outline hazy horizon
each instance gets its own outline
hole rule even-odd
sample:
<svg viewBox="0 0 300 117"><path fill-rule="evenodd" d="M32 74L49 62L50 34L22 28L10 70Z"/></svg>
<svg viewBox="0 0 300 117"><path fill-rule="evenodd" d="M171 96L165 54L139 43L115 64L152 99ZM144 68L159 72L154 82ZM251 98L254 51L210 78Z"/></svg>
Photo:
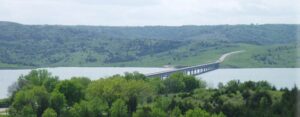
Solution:
<svg viewBox="0 0 300 117"><path fill-rule="evenodd" d="M51 26L93 26L97 27L98 26L103 27L101 26L106 27L157 27L155 26L160 27L158 26L167 27L176 27L193 26L226 26L226 25L230 26L247 25L300 25L300 23L267 23L263 24L253 23L237 24L203 24L198 25L194 24L181 25L97 25L89 24L91 25L87 24L29 24L16 22L10 21L0 21L1 22L14 23L23 25L27 25L48 26L46 25Z"/></svg>
<svg viewBox="0 0 300 117"><path fill-rule="evenodd" d="M0 0L0 20L14 22L31 25L82 25L105 26L171 26L194 25L222 25L253 24L299 24L299 11L300 6L297 0L283 1L285 0L275 0L271 1L265 0L255 0L251 1L243 0L228 0L224 1L214 0L150 0L113 0L109 1L99 0L91 0L87 1L79 0L28 0L24 1L16 0Z"/></svg>

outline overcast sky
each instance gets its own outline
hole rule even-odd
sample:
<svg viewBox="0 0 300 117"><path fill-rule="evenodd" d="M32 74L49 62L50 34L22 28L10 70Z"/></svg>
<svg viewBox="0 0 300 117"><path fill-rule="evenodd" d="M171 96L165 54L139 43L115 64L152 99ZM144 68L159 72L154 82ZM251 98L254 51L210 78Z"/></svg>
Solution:
<svg viewBox="0 0 300 117"><path fill-rule="evenodd" d="M204 25L227 24L246 24L285 23L299 23L299 20L296 15L299 14L300 2L299 0L0 0L0 21L11 21L26 24L53 24L76 25L106 25L115 26L119 25L124 26L161 25Z"/></svg>

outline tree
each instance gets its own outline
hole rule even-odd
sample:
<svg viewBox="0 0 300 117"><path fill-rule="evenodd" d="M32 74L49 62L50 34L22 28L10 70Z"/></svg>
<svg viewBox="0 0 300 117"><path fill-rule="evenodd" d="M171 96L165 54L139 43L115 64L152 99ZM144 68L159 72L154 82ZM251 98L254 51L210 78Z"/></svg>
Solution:
<svg viewBox="0 0 300 117"><path fill-rule="evenodd" d="M64 94L65 97L68 105L71 106L75 103L78 102L84 97L84 93L82 91L82 87L78 84L69 80L63 80L65 81L61 81L56 87L55 90L63 94Z"/></svg>
<svg viewBox="0 0 300 117"><path fill-rule="evenodd" d="M17 116L22 117L22 116L27 117L37 117L36 113L33 109L32 106L27 105L23 107L19 116L18 114Z"/></svg>
<svg viewBox="0 0 300 117"><path fill-rule="evenodd" d="M160 78L150 78L152 79L148 79L148 83L153 87L155 92L159 94L161 94L165 93L165 86L163 80Z"/></svg>
<svg viewBox="0 0 300 117"><path fill-rule="evenodd" d="M66 101L65 97L62 93L55 91L51 93L50 100L49 99L50 103L50 107L51 107L56 111L57 115L60 115L61 112L66 105Z"/></svg>
<svg viewBox="0 0 300 117"><path fill-rule="evenodd" d="M219 106L221 107L222 112L223 112L227 115L231 117L237 117L242 113L242 109L244 106L244 102L245 104L243 97L239 91L235 93L229 93L229 94L227 93L219 96L218 98L219 104L220 102Z"/></svg>
<svg viewBox="0 0 300 117"><path fill-rule="evenodd" d="M62 114L61 116L64 117L81 117L79 111L77 107L76 109L77 105L76 107L77 103L75 103L75 104L63 113Z"/></svg>
<svg viewBox="0 0 300 117"><path fill-rule="evenodd" d="M50 108L47 108L44 112L42 116L43 117L57 117L57 113L55 112L56 111Z"/></svg>
<svg viewBox="0 0 300 117"><path fill-rule="evenodd" d="M131 117L152 117L151 112L151 108L147 106L144 106L144 107L137 109L137 111L133 113L133 116Z"/></svg>
<svg viewBox="0 0 300 117"><path fill-rule="evenodd" d="M45 88L43 87L38 87L36 86L31 89L23 90L22 90L16 93L16 95L14 99L13 98L12 108L16 109L17 113L9 113L13 115L20 112L17 112L23 110L25 109L27 113L27 111L28 110L33 110L33 111L36 115L36 116L40 117L45 109L49 106L48 99L49 101L49 95ZM22 114L27 114L25 113L21 113L21 115L22 116L26 116Z"/></svg>
<svg viewBox="0 0 300 117"><path fill-rule="evenodd" d="M164 110L163 110L159 108L152 108L151 115L151 117L166 117L167 115Z"/></svg>
<svg viewBox="0 0 300 117"><path fill-rule="evenodd" d="M173 74L169 77L164 80L164 83L166 90L167 93L175 93L183 91L185 88L185 84L182 78L183 78L183 74L181 73L175 73Z"/></svg>
<svg viewBox="0 0 300 117"><path fill-rule="evenodd" d="M18 84L20 88L34 86L41 86L45 83L44 82L50 79L54 80L54 81L58 79L57 77L53 77L47 70L43 70L43 69L41 70L32 70L29 74L24 76L20 76L20 78L18 80ZM46 88L48 88L47 86ZM51 88L50 86L49 88Z"/></svg>
<svg viewBox="0 0 300 117"><path fill-rule="evenodd" d="M162 109L164 111L168 111L169 109L169 105L171 104L171 100L169 98L165 97L159 97L155 99L154 106L156 108Z"/></svg>
<svg viewBox="0 0 300 117"><path fill-rule="evenodd" d="M182 113L179 107L177 105L171 112L171 113L170 117L181 117L182 115Z"/></svg>
<svg viewBox="0 0 300 117"><path fill-rule="evenodd" d="M222 112L218 114L212 114L211 117L226 117Z"/></svg>
<svg viewBox="0 0 300 117"><path fill-rule="evenodd" d="M257 82L256 83L257 89L271 90L272 88L271 84L266 81L259 81Z"/></svg>
<svg viewBox="0 0 300 117"><path fill-rule="evenodd" d="M253 108L267 107L271 106L273 102L272 103L272 99L270 93L266 91L257 91L259 92L254 92L256 93L252 95L248 102L247 106L250 106L248 107L255 109Z"/></svg>
<svg viewBox="0 0 300 117"><path fill-rule="evenodd" d="M185 117L211 117L211 115L207 112L201 109L197 108L198 109L189 110L186 112Z"/></svg>
<svg viewBox="0 0 300 117"><path fill-rule="evenodd" d="M88 86L87 91L87 98L91 99L95 97L101 98L107 102L109 106L110 107L115 100L122 95L125 88L124 85L126 82L126 80L122 78L119 77L121 76L115 76L105 79L101 79L94 81Z"/></svg>
<svg viewBox="0 0 300 117"><path fill-rule="evenodd" d="M204 88L206 87L206 83L204 81L198 80L193 76L189 76L184 74L185 73L178 72L173 74L169 77L164 80L164 83L167 93L175 93L183 91L188 92L190 92L197 88Z"/></svg>
<svg viewBox="0 0 300 117"><path fill-rule="evenodd" d="M143 101L148 97L153 95L153 90L151 86L143 80L128 80L128 81L124 83L124 90L123 92L125 101L127 101L129 113L131 114L132 112L136 111L137 106L139 101Z"/></svg>
<svg viewBox="0 0 300 117"><path fill-rule="evenodd" d="M132 112L136 110L136 106L139 100L142 101L153 94L153 90L151 86L143 80L127 80L120 76L115 76L105 79L100 79L90 84L87 89L87 98L91 98L96 97L101 98L107 102L110 108L114 101L121 97L121 98L129 104L130 111L132 111Z"/></svg>
<svg viewBox="0 0 300 117"><path fill-rule="evenodd" d="M84 77L72 77L70 81L74 82L76 84L80 85L81 88L86 89L87 87L91 82L92 81L88 78Z"/></svg>
<svg viewBox="0 0 300 117"><path fill-rule="evenodd" d="M46 89L48 92L52 92L55 88L55 86L58 84L59 80L58 82L58 77L53 77L55 78L48 78L44 80L43 85Z"/></svg>
<svg viewBox="0 0 300 117"><path fill-rule="evenodd" d="M194 90L194 89L199 88L200 84L200 81L198 80L193 76L185 76L183 77L183 81L185 84L185 90L183 91L190 92Z"/></svg>
<svg viewBox="0 0 300 117"><path fill-rule="evenodd" d="M125 73L125 79L130 80L146 80L146 76L142 74L137 72L132 72L134 73Z"/></svg>
<svg viewBox="0 0 300 117"><path fill-rule="evenodd" d="M102 116L102 112L100 111L94 111L96 110L91 107L95 107L91 105L93 104L88 101L82 100L84 101L82 101L79 103L75 103L73 107L76 112L75 116L76 114L80 117L93 117ZM103 105L97 105L101 107Z"/></svg>
<svg viewBox="0 0 300 117"><path fill-rule="evenodd" d="M119 99L115 101L112 105L111 110L110 108L110 113L111 117L126 117L128 116L127 111L127 107L125 103L122 99Z"/></svg>
<svg viewBox="0 0 300 117"><path fill-rule="evenodd" d="M239 90L240 82L241 81L236 80L233 80L229 81L225 87L226 92L229 93L233 93Z"/></svg>
<svg viewBox="0 0 300 117"><path fill-rule="evenodd" d="M90 113L92 113L91 115L96 117L100 117L104 116L108 114L108 110L109 108L107 103L100 98L95 97L95 98L88 100L88 106Z"/></svg>
<svg viewBox="0 0 300 117"><path fill-rule="evenodd" d="M98 117L107 116L108 112L108 107L107 103L100 99L95 97L95 98L85 101L87 100L83 100L79 102L81 103L76 103L70 108L66 114L62 116L72 117Z"/></svg>

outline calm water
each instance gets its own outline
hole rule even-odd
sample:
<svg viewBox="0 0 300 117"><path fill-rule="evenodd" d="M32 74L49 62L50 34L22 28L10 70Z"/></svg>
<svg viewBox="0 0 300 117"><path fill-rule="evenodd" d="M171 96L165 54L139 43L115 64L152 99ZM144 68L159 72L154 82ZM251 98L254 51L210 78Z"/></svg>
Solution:
<svg viewBox="0 0 300 117"><path fill-rule="evenodd" d="M223 84L226 83L231 80L249 81L249 80L254 81L259 81L264 80L269 82L273 85L279 88L286 88L284 87L291 88L295 86L295 85L300 86L300 81L299 83L300 77L300 68L256 68L254 69L220 69L197 76L197 77L201 78L206 81L209 87L217 87L218 83L222 82Z"/></svg>
<svg viewBox="0 0 300 117"><path fill-rule="evenodd" d="M292 87L296 84L300 84L296 79L300 79L299 75L296 73L300 73L300 68L260 68L258 69L220 69L197 76L201 78L206 81L209 87L216 87L219 82L225 83L230 80L237 79L241 81L246 81L250 80L255 81L264 80L268 81L277 87ZM67 79L73 76L83 76L91 78L93 80L103 77L107 77L116 74L123 74L126 72L132 72L137 71L144 74L166 70L170 70L172 68L147 68L129 67L123 68L125 67L59 67L57 68L45 68L54 75L60 77L60 79ZM31 70L0 70L0 98L4 98L8 96L7 90L10 85L17 80L20 75L29 73Z"/></svg>

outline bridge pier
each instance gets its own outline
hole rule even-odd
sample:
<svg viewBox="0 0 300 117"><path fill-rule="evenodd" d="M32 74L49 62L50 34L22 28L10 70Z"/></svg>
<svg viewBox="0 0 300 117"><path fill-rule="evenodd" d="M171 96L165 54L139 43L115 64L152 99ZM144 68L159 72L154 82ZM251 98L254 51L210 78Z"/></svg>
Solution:
<svg viewBox="0 0 300 117"><path fill-rule="evenodd" d="M168 77L173 73L178 72L182 72L187 75L199 75L207 72L210 71L214 70L218 68L220 63L219 62L215 62L213 63L207 64L194 66L185 68L177 69L164 72L160 72L146 75L146 77L159 77L163 79L163 78L167 78Z"/></svg>

